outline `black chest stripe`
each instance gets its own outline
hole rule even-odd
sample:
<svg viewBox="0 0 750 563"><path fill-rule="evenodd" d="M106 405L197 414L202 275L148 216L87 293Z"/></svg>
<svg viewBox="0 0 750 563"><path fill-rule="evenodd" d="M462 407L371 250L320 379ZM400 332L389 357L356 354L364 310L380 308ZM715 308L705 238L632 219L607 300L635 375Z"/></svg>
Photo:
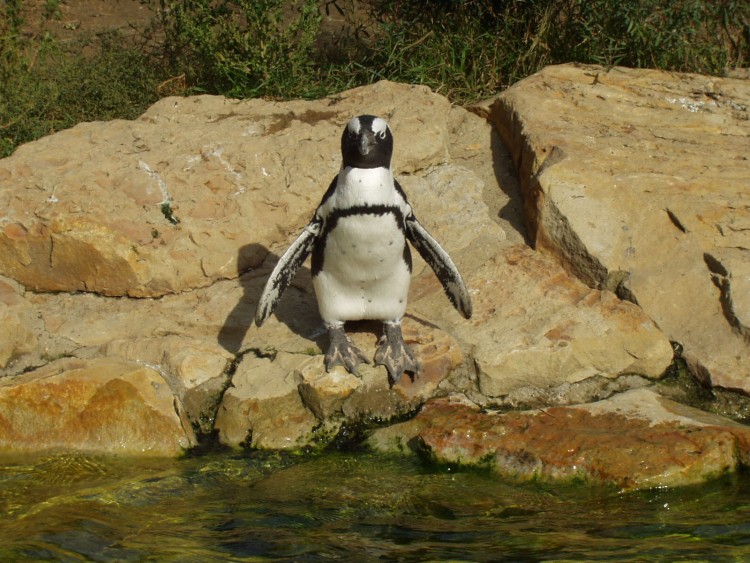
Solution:
<svg viewBox="0 0 750 563"><path fill-rule="evenodd" d="M368 205L354 206L343 209L336 209L332 211L325 221L321 235L317 238L312 253L312 276L317 275L323 268L325 244L329 233L334 229L341 218L359 215L366 215L383 216L390 214L394 216L398 228L405 234L405 220L401 210L398 206L378 204L379 205ZM409 255L408 266L411 261Z"/></svg>
<svg viewBox="0 0 750 563"><path fill-rule="evenodd" d="M397 225L402 232L405 232L404 215L398 206L378 204L376 205L366 205L354 206L347 208L333 210L326 219L323 230L324 236L334 229L340 219L343 218L358 215L367 215L384 216L388 214L394 215Z"/></svg>

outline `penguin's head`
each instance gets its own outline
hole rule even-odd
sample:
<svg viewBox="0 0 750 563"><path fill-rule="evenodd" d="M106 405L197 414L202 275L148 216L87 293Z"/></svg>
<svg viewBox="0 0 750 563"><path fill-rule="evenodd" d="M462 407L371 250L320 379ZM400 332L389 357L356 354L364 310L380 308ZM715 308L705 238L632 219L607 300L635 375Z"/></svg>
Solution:
<svg viewBox="0 0 750 563"><path fill-rule="evenodd" d="M341 141L342 158L344 167L363 168L389 168L393 149L393 137L386 121L381 118L371 115L361 115L351 119L344 130Z"/></svg>

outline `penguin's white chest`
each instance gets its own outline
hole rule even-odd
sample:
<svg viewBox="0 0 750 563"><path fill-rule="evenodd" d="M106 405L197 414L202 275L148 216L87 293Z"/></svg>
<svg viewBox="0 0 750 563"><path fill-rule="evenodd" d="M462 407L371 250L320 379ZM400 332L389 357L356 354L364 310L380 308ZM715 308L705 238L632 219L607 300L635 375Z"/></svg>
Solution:
<svg viewBox="0 0 750 563"><path fill-rule="evenodd" d="M371 319L398 320L404 315L411 274L405 236L399 222L403 221L405 203L392 187L392 177L379 176L368 170L368 174L350 174L339 187L339 192L331 198L330 207L326 210L329 223L322 252L322 269L312 278L321 314L326 324L334 324L349 320ZM382 187L390 181L390 189Z"/></svg>
<svg viewBox="0 0 750 563"><path fill-rule="evenodd" d="M324 270L342 282L358 286L365 286L372 282L388 278L406 266L403 259L405 238L397 223L397 218L391 213L383 214L359 214L340 218L328 235L324 252Z"/></svg>

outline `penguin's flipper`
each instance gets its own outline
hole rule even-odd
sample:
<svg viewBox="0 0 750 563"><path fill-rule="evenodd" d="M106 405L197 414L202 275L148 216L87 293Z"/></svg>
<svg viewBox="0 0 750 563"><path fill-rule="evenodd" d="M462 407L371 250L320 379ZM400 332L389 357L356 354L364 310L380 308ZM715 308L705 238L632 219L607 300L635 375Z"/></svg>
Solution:
<svg viewBox="0 0 750 563"><path fill-rule="evenodd" d="M297 271L312 251L316 239L320 234L322 226L321 220L316 216L305 228L300 235L292 244L279 260L266 283L258 303L255 319L257 326L261 326L271 315L284 292L294 277Z"/></svg>
<svg viewBox="0 0 750 563"><path fill-rule="evenodd" d="M406 237L427 263L432 268L442 285L449 300L464 318L469 319L472 314L472 305L470 296L466 286L458 270L449 255L418 221L413 214L409 214L405 221Z"/></svg>

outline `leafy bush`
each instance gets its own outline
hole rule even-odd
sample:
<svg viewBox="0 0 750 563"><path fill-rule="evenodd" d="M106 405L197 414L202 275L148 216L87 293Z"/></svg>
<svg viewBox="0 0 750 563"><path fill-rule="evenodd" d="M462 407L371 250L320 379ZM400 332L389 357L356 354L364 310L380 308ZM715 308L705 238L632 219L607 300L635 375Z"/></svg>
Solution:
<svg viewBox="0 0 750 563"><path fill-rule="evenodd" d="M284 98L315 95L317 66L314 45L321 19L316 0L300 0L293 2L281 0L221 0L194 0L180 1L160 0L157 12L163 40L161 52L172 69L185 74L194 91L201 91L242 98L263 96Z"/></svg>
<svg viewBox="0 0 750 563"><path fill-rule="evenodd" d="M568 0L560 3L555 21L564 23L549 35L549 44L557 60L570 59L612 65L719 74L729 67L739 67L750 63L750 4L744 0L683 0L678 2L661 0L640 0L632 2L617 2L610 0Z"/></svg>
<svg viewBox="0 0 750 563"><path fill-rule="evenodd" d="M86 38L65 50L46 28L48 21L56 15L57 2L48 1L38 26L41 31L31 34L24 30L25 19L22 0L8 0L0 5L0 157L8 156L20 144L71 126L83 121L135 118L149 105L158 99L157 86L163 78L164 70L153 56L125 43L118 33L107 33L94 37ZM83 55L85 47L93 51L92 55Z"/></svg>
<svg viewBox="0 0 750 563"><path fill-rule="evenodd" d="M236 97L315 98L382 79L427 85L460 104L487 97L548 64L571 61L720 74L727 68L750 65L750 1L734 0L422 0L143 0L155 13L155 23L136 43L114 33L85 38L77 45L63 48L45 26L58 12L59 0L47 0L35 33L28 33L26 5L22 0L4 0L0 2L0 157L10 154L17 145L82 121L135 117L160 96L202 92ZM322 27L322 11L335 11L347 24L334 34Z"/></svg>
<svg viewBox="0 0 750 563"><path fill-rule="evenodd" d="M198 0L180 2L160 0L158 13L164 39L161 47L175 74L185 73L193 90L239 97L311 98L382 79L425 84L460 104L489 96L548 64L574 61L720 74L727 68L750 63L750 4L743 0L635 0L629 3L610 0L389 0L366 2L356 0L298 1ZM348 22L348 31L337 34L332 48L321 49L321 9L334 10Z"/></svg>
<svg viewBox="0 0 750 563"><path fill-rule="evenodd" d="M548 53L536 41L538 21L546 16L550 2L539 2L421 1L403 2L393 0L374 3L366 42L360 40L358 47L350 44L346 51L354 54L344 71L357 76L356 83L367 83L380 79L425 84L461 104L493 94L542 67L549 59Z"/></svg>
<svg viewBox="0 0 750 563"><path fill-rule="evenodd" d="M460 103L488 96L549 64L576 62L722 74L726 69L750 64L750 4L745 0L637 0L622 2L615 0L411 0L385 0L373 4L373 36L363 51L357 52L357 58L348 63L364 83L381 78L427 84Z"/></svg>

